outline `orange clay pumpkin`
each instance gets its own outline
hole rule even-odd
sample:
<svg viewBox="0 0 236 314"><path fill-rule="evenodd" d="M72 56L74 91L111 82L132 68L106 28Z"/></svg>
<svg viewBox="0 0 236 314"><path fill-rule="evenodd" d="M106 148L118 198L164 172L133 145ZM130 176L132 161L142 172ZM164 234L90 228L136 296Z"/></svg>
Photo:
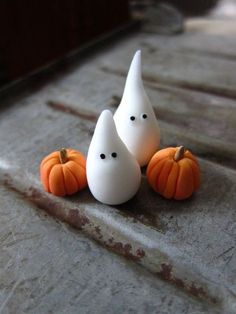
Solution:
<svg viewBox="0 0 236 314"><path fill-rule="evenodd" d="M64 148L59 151L56 151L50 154L43 159L40 166L40 176L44 189L48 192L58 196L62 196L69 195L73 194L87 186L86 171L86 160L84 156L78 151L71 149L66 149Z"/></svg>
<svg viewBox="0 0 236 314"><path fill-rule="evenodd" d="M152 158L149 163L147 169L147 175L148 181L152 188L157 192L166 198L169 199L173 198L177 200L182 200L187 198L191 196L194 191L198 189L200 182L200 171L198 163L195 157L187 150L182 146L175 148L171 147L158 151Z"/></svg>

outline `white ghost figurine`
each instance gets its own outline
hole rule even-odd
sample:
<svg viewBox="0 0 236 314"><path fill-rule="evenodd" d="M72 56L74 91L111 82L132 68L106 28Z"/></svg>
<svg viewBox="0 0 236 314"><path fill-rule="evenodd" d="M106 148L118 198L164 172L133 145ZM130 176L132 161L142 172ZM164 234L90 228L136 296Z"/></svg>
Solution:
<svg viewBox="0 0 236 314"><path fill-rule="evenodd" d="M91 192L97 200L103 203L111 205L117 205L126 202L134 196L140 187L141 179L141 173L139 165L133 155L129 151L118 135L113 118L112 113L108 110L104 110L101 114L97 122L93 137L91 141L87 156L86 169L88 184Z"/></svg>
<svg viewBox="0 0 236 314"><path fill-rule="evenodd" d="M140 165L141 166L145 166L150 160L159 147L160 141L160 132L157 120L153 109L144 89L141 74L141 51L137 51L133 58L126 81L125 87L122 99L120 104L114 115L114 119L118 134L129 150L135 157Z"/></svg>

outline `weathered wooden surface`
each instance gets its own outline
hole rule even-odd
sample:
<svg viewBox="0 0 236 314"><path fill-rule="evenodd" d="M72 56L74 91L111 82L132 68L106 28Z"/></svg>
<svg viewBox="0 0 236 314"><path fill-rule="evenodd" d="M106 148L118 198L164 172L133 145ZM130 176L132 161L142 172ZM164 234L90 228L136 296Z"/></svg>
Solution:
<svg viewBox="0 0 236 314"><path fill-rule="evenodd" d="M236 257L235 252L236 230L236 175L235 139L236 131L236 94L235 90L236 74L236 43L230 32L209 34L204 27L198 27L197 20L187 22L187 33L177 37L168 37L140 32L101 50L96 54L70 67L47 82L6 99L0 113L0 141L1 145L0 166L0 204L1 216L0 227L1 263L0 286L0 312L5 313L178 313L236 313ZM143 53L143 75L145 86L156 111L160 123L163 146L184 144L198 156L202 172L202 187L195 196L184 202L167 201L150 190L144 174L141 188L137 196L125 205L115 207L105 206L95 201L88 190L70 198L58 198L45 193L40 186L38 168L41 159L50 152L65 146L77 148L86 154L97 118L102 109L108 108L114 111L121 97L126 75L131 58L137 48L141 48ZM90 239L94 239L108 249L126 257L127 261L97 245ZM232 20L224 22L225 28L232 29ZM79 232L58 221L64 221L77 228ZM58 219L44 215L45 211ZM195 23L194 32L190 26Z"/></svg>
<svg viewBox="0 0 236 314"><path fill-rule="evenodd" d="M202 313L209 309L208 305L200 303L185 296L182 292L155 278L145 270L113 254L107 254L106 250L98 246L93 242L66 225L48 216L43 212L14 193L9 194L9 189L1 187L1 200L6 205L1 207L1 253L0 257L1 273L0 313L7 313L150 313L155 313L156 309L160 309L160 313L172 313L176 312L183 313Z"/></svg>

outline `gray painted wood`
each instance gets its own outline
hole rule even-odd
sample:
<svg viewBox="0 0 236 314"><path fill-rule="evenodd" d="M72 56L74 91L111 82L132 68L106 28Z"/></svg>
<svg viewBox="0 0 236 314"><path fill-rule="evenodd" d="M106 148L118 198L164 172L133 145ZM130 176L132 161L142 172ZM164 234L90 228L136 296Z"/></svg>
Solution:
<svg viewBox="0 0 236 314"><path fill-rule="evenodd" d="M230 46L221 45L219 37L212 37L199 26L195 43L192 30L176 38L139 33L122 40L69 67L67 71L56 74L50 81L44 81L34 89L29 88L6 99L0 113L0 143L2 148L0 158L0 206L1 214L0 227L1 263L0 284L0 312L5 313L205 313L234 313L236 309L236 292L235 243L236 239L235 194L235 130L235 81L234 38L230 35L225 39ZM126 204L116 207L105 206L95 201L88 189L70 198L58 198L44 192L39 181L38 170L41 159L49 153L62 147L74 147L86 154L98 115L105 108L115 110L121 96L129 63L136 48L142 48L144 83L160 122L162 146L184 144L198 156L202 174L202 187L192 198L183 202L166 201L148 188L144 174L141 188L136 197ZM196 45L199 41L204 47L208 37L210 44L206 49ZM110 251L126 257L121 258ZM93 239L104 247L96 245ZM52 216L45 215L45 211Z"/></svg>

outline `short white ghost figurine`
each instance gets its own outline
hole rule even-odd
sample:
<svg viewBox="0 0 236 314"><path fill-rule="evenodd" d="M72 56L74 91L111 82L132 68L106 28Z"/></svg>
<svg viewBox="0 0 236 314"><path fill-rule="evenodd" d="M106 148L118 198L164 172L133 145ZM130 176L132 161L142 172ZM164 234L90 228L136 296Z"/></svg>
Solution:
<svg viewBox="0 0 236 314"><path fill-rule="evenodd" d="M141 74L141 51L137 51L133 58L126 81L125 87L122 99L120 104L114 115L114 119L118 134L129 150L135 157L140 165L141 166L145 166L150 160L159 147L160 141L160 133L158 123L153 109L144 89Z"/></svg>
<svg viewBox="0 0 236 314"><path fill-rule="evenodd" d="M88 151L86 168L88 184L91 192L96 199L103 203L111 205L117 205L126 202L134 196L139 188L141 180L141 174L140 167L133 155L128 150L124 143L121 140L117 133L112 113L108 110L104 110L99 117L90 146Z"/></svg>

